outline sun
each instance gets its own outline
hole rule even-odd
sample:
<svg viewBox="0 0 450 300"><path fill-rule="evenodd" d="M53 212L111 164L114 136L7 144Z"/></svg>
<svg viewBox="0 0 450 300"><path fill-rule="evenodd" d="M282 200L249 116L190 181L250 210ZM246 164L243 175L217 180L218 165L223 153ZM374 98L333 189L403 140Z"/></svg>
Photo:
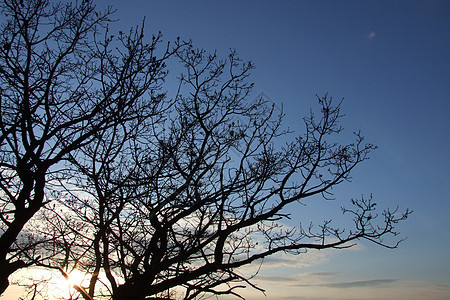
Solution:
<svg viewBox="0 0 450 300"><path fill-rule="evenodd" d="M0 297L0 299L28 299L31 295L35 295L33 299L46 300L91 299L86 291L83 287L88 288L90 278L90 274L78 269L69 270L59 267L53 268L33 267L18 271L14 274L11 281L17 284L6 292L4 297Z"/></svg>
<svg viewBox="0 0 450 300"><path fill-rule="evenodd" d="M91 299L87 293L82 286L82 284L86 277L84 273L75 268L73 269L69 272L64 271L61 267L59 269L63 277L65 278L66 284L68 284L69 292L71 295L75 292L82 294L84 299Z"/></svg>
<svg viewBox="0 0 450 300"><path fill-rule="evenodd" d="M84 274L80 271L77 269L75 269L68 273L68 278L67 280L70 286L77 285L81 285L85 278L85 274Z"/></svg>

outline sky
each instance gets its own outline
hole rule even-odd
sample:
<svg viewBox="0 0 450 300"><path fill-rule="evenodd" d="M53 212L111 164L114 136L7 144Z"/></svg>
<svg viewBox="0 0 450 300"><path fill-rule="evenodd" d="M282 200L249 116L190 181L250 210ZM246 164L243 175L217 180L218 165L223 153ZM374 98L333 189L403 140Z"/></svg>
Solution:
<svg viewBox="0 0 450 300"><path fill-rule="evenodd" d="M302 119L316 103L314 94L323 95L327 93L337 100L344 98L343 111L346 115L344 125L350 131L360 129L368 141L380 147L370 158L353 173L353 181L336 189L334 202L322 202L324 214L333 211L340 215L339 206L345 204L349 199L371 194L381 207L411 208L414 212L407 221L399 225L400 236L408 238L397 249L391 250L365 242L347 250L329 250L297 256L281 256L266 260L255 282L267 290L265 299L450 299L450 198L448 179L450 175L450 11L450 1L425 0L357 1L188 1L98 0L97 5L99 9L109 4L116 8L117 26L124 29L140 24L145 16L148 36L161 30L166 42L178 37L192 40L195 46L226 55L229 49L235 49L243 59L252 61L256 66L250 79L255 83L255 95L262 92L286 112L286 122L290 128L302 132ZM250 299L263 299L262 295L250 290L244 294Z"/></svg>

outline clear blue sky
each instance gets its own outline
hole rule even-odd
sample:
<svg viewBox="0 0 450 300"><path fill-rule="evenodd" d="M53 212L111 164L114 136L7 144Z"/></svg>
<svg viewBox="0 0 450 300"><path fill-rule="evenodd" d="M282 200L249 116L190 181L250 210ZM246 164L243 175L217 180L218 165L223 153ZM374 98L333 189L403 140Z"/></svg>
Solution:
<svg viewBox="0 0 450 300"><path fill-rule="evenodd" d="M194 45L224 54L230 48L236 49L242 58L252 60L256 66L251 80L255 82L255 95L262 91L275 102L283 105L287 114L287 122L291 128L302 129L301 119L315 103L314 95L327 93L337 99L344 98L345 125L349 130L361 129L369 141L380 146L371 159L355 171L353 182L336 190L336 197L344 202L330 204L336 208L351 198L372 193L381 207L399 205L403 208L409 207L415 212L399 229L408 239L395 250L389 250L363 242L353 249L340 251L334 250L294 257L279 257L266 263L256 283L267 289L267 299L450 299L450 182L450 1L416 0L392 1L184 1L102 0L98 2L98 9L110 4L117 9L118 27L125 29L138 24L146 17L146 31L149 37L160 30L167 41L180 37L193 40ZM251 299L261 299L260 294Z"/></svg>
<svg viewBox="0 0 450 300"><path fill-rule="evenodd" d="M382 207L397 205L413 209L414 213L408 221L400 226L401 233L409 238L396 250L389 250L365 243L350 251L329 251L268 262L261 273L260 285L268 288L267 299L353 299L437 299L450 298L450 199L449 185L450 173L450 18L450 1L210 1L166 1L110 0L106 2L117 8L118 26L124 29L137 24L146 16L146 29L149 35L160 30L168 41L177 38L192 39L195 45L224 54L230 48L235 48L242 58L252 60L256 66L251 80L255 82L255 93L264 92L275 102L284 105L289 126L301 128L301 118L315 102L314 95L328 93L336 99L345 98L346 127L350 130L361 128L368 140L378 145L379 149L366 164L354 173L354 181L337 190L335 195L344 202L331 205L339 206L352 197L371 193ZM106 4L98 2L99 8Z"/></svg>

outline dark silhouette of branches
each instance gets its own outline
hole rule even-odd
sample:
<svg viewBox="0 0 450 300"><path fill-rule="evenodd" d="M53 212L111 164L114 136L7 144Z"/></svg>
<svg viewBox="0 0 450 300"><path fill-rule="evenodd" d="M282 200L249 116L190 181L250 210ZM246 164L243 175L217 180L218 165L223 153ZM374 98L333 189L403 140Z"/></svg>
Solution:
<svg viewBox="0 0 450 300"><path fill-rule="evenodd" d="M0 273L1 293L7 288L9 274L23 267L35 265L56 269L78 268L90 276L85 286L78 286L84 300L108 296L114 299L194 299L204 294L227 294L239 297L239 289L248 286L264 291L240 272L241 267L278 253L301 254L310 249L346 248L363 239L394 249L402 239L388 239L397 236L395 225L409 216L410 211L387 210L379 213L371 197L352 201L352 207L342 209L354 222L354 228L340 228L327 220L322 225L294 228L282 224L305 199L332 198L332 188L351 179L350 174L356 166L368 159L375 146L365 142L361 132L355 132L351 143L340 142L341 102L336 103L327 95L317 98L319 110L311 110L300 128L304 133L297 136L283 127L283 116L264 97L249 102L253 84L248 81L253 64L240 60L234 50L224 59L179 40L157 52L162 35L154 36L149 44L144 41L143 26L113 37L108 28L112 11L97 12L91 1L72 4L52 4L43 0L18 2L4 0L1 7L7 19L2 28L0 57L1 61L0 177L1 199ZM169 58L171 64L178 63L184 68L173 98L167 97L163 89Z"/></svg>
<svg viewBox="0 0 450 300"><path fill-rule="evenodd" d="M356 240L364 239L389 247L396 247L399 243L385 244L382 237L397 234L393 229L394 225L408 216L409 211L399 215L388 211L383 213L384 219L379 224L372 199L353 200L355 208L343 210L354 216L355 228L347 231L332 227L330 220L317 228L287 228L280 223L290 216L290 210L303 200L318 195L329 198L333 186L349 180L351 170L366 159L375 146L365 143L361 134L356 131L354 143L344 144L330 141L343 130L338 123L341 117L340 104L334 105L329 97L318 97L319 113L312 112L304 119L305 133L290 142L286 142L292 134L282 128L282 114L275 116L273 107L262 98L254 102L246 101L253 85L247 81L252 65L239 60L235 52L231 52L226 60L221 60L214 54L188 47L179 50L176 54L186 70L180 77L180 85L173 106L164 112L166 117L153 122L145 129L128 136L120 127L112 128L102 137L83 148L83 154L72 158L77 189L90 195L78 196L72 192L73 187L67 188L74 202L70 204L77 220L90 227L91 233L85 245L77 248L83 267L92 275L89 288L90 297L94 297L99 274L103 271L108 280L113 299L156 297L179 297L193 299L204 293L239 295L238 289L246 285L262 290L251 283L251 279L239 274L240 267L280 252L300 254L309 249L342 248L350 247Z"/></svg>
<svg viewBox="0 0 450 300"><path fill-rule="evenodd" d="M155 36L150 44L143 43L143 28L115 37L108 34L107 26L111 21L111 7L101 12L96 10L91 0L77 3L51 3L47 0L31 1L4 0L0 5L3 17L0 38L0 145L1 149L0 164L0 270L0 294L7 288L9 275L21 268L39 262L40 258L33 250L40 237L29 234L26 226L36 213L57 196L59 182L67 179L68 174L62 164L111 128L120 126L132 128L141 119L150 120L153 115L159 115L163 94L156 92L166 74L164 61L172 54L169 48L157 54L155 50L161 36Z"/></svg>

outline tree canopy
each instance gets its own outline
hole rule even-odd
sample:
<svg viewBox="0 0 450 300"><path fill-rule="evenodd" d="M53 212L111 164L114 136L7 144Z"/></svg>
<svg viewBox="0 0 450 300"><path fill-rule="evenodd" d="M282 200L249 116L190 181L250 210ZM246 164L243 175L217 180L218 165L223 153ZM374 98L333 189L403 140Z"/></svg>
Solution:
<svg viewBox="0 0 450 300"><path fill-rule="evenodd" d="M148 299L152 297L193 299L206 293L239 295L239 287L248 286L264 291L239 271L241 267L278 253L302 254L309 249L346 248L363 239L394 249L402 239L387 244L383 238L397 235L394 226L408 216L411 211L384 210L379 213L371 197L352 201L352 206L342 210L353 222L353 228L333 227L331 221L307 228L286 226L285 221L303 200L317 196L330 197L333 186L349 181L351 171L368 158L376 146L365 142L360 132L354 132L354 142L340 143L341 102L335 103L328 95L317 97L318 109L310 111L303 119L302 133L291 132L283 126L284 113L274 109L274 104L262 97L252 100L253 86L249 78L253 65L240 59L234 50L223 58L193 46L190 41L178 40L164 44L160 33L146 40L143 24L127 32L111 32L112 7L100 12L90 0L66 4L42 0L3 0L0 7L4 17L0 35L0 148L0 294L7 288L9 276L19 269L34 266L66 270L76 268L89 275L88 284L80 289L85 299ZM173 94L168 96L165 85L169 67L176 64L183 69Z"/></svg>

